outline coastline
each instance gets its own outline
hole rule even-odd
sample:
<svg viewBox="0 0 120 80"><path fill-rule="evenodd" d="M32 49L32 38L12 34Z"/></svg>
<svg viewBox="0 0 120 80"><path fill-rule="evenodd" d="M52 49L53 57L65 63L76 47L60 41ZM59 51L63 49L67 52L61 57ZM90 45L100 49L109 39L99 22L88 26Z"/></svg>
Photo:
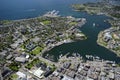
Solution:
<svg viewBox="0 0 120 80"><path fill-rule="evenodd" d="M9 17L17 20L7 20L0 21L0 69L0 80L24 80L22 79L29 80L99 80L103 79L108 80L108 79L113 80L120 80L120 54L119 58L113 50L120 52L120 36L119 39L119 46L114 45L118 42L112 33L115 22L118 23L117 20L108 17L113 17L105 11L105 14L101 13L96 13L101 11L97 10L95 11L90 8L85 11L79 12L82 10L78 10L71 11L71 8L67 6L75 3L79 4L80 2L81 4L85 1L76 1L72 0L68 1L45 1L39 0L41 1L16 1L8 2L4 1L2 5L1 10L1 18L5 16L8 19ZM35 16L38 14L42 14L45 12L54 8L61 11L62 13L59 17L58 12L55 10L47 12L47 15ZM107 27L109 33L111 31L110 35L113 37L107 42L104 37L105 33L107 33ZM113 48L109 47L109 42L112 42L112 40L117 41L112 44ZM91 3L89 0L84 3ZM93 3L98 2L93 0L92 0ZM7 10L4 6L8 6ZM17 17L22 19L16 19ZM103 6L99 7L102 9ZM112 29L110 29L112 24ZM25 16L29 16L28 18ZM120 32L120 26L119 29ZM10 11L12 12L7 12ZM112 50L109 49L114 49Z"/></svg>
<svg viewBox="0 0 120 80"><path fill-rule="evenodd" d="M12 23L0 25L0 26L4 28L7 27L11 27L11 29L16 28L20 29L20 28L15 26L14 24L16 23L20 23L19 24L23 22L24 22L23 26L25 26L31 22L34 21L36 21L36 25L37 24L43 27L44 26L49 26L44 24L43 25L42 21L39 21L38 23L38 19L45 18L46 20L50 18L55 18L57 19L62 18L64 22L64 20L63 18L65 18L69 21L66 22L68 25L69 23L68 28L64 28L67 30L63 31L61 29L61 32L63 36L60 41L58 40L55 39L55 37L58 37L59 35L58 36L56 35L55 34L54 40L56 40L56 41L52 43L51 41L51 43L47 45L45 42L45 40L43 44L46 46L42 49L44 50L41 50L40 54L43 54L48 51L52 49L57 46L67 43L69 43L73 42L77 39L78 40L83 40L87 38L78 28L82 27L86 22L86 19L84 18L75 18L71 16L61 17L62 16L54 17L44 16L40 16L38 17L26 19L15 20L11 21ZM48 40L46 40L46 42L50 40L49 37L52 35L48 36ZM29 39L30 41L30 43L33 38L31 36L31 39ZM32 26L26 26L31 30L30 27ZM32 33L28 33L29 34L26 34L26 38L27 36L28 35ZM25 36L23 35L25 34L19 34L23 36L24 36L23 39ZM15 34L14 32L11 34ZM25 30L24 28L21 29ZM20 45L22 44L17 44L19 45ZM21 46L20 48L22 49ZM71 22L71 26L70 24ZM56 33L58 32L54 33L56 34ZM37 34L36 36L38 36ZM13 42L12 44L14 44ZM16 44L18 43L14 43ZM72 22L73 21L75 22ZM73 33L75 34L72 34Z"/></svg>
<svg viewBox="0 0 120 80"><path fill-rule="evenodd" d="M58 42L55 44L50 45L46 47L44 47L46 48L42 50L41 54L45 54L44 53L49 51L55 47L59 46L63 44L70 43L74 42L74 40L67 39L67 40L62 41Z"/></svg>
<svg viewBox="0 0 120 80"><path fill-rule="evenodd" d="M98 35L97 44L111 51L117 55L117 57L120 57L119 53L120 55L120 52L118 52L114 50L110 49L106 46L103 44L102 44L101 40L102 42L101 38L102 34L102 30Z"/></svg>

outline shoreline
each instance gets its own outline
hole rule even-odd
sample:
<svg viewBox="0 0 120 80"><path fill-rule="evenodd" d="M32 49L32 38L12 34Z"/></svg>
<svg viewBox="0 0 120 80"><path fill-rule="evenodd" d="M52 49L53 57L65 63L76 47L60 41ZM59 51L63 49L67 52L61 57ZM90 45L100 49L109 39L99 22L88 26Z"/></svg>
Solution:
<svg viewBox="0 0 120 80"><path fill-rule="evenodd" d="M61 18L65 18L68 19L67 25L68 24L70 24L71 21L71 25L68 26L70 26L66 31L65 33L65 31L61 32L68 35L69 36L72 36L74 37L73 40L72 37L67 37L67 39L71 39L72 40L64 40L63 38L63 41L58 42L60 41L55 41L55 43L50 43L53 45L48 45L47 49L46 47L45 50L42 51L42 53L51 49L55 47L56 46L58 46L62 44L67 43L73 42L74 39L77 33L79 34L83 33L77 30L78 28L83 26L86 22L86 19L84 18L77 18L70 16L57 16L52 18L59 18L57 19ZM48 17L48 19L53 17L51 16L46 16L42 15L44 16L33 17L35 18L23 19L15 20L11 20L10 23L4 24L4 23L0 25L0 27L4 28L8 27L9 29L11 27L13 29L15 28L14 24L18 23L16 24L20 23L19 24L25 21L26 21L24 24L24 26L28 24L29 24L30 21L38 21L39 17L40 19L43 18L47 19ZM45 24L36 22L39 23L37 25L45 26ZM80 40L84 39L84 38L80 37L79 36ZM75 21L77 23L72 23L72 21ZM76 34L72 35L73 31L75 33ZM84 35L85 39L86 39L85 35ZM16 33L11 33L14 34ZM28 33L27 35L29 35ZM69 35L68 34L71 34Z"/></svg>
<svg viewBox="0 0 120 80"><path fill-rule="evenodd" d="M70 43L77 41L78 40L66 39L65 40L58 42L54 44L51 44L44 48L41 53L42 56L47 52L58 46L65 44ZM88 39L86 37L83 39L79 39L80 41L83 40Z"/></svg>
<svg viewBox="0 0 120 80"><path fill-rule="evenodd" d="M113 20L119 20L119 18L113 16L106 12L101 12L96 10L90 10L86 9L80 10L76 8L76 5L74 5L73 6L73 10L77 12L85 12L91 15L95 15L93 14L97 15L104 15L110 18L111 19L107 20L108 22L111 26L109 27L113 27L114 26L109 20L115 21ZM102 43L101 41L103 40L100 40L102 36L101 35L104 30L102 31L99 33L98 32L98 37L97 41L96 41L98 45L102 46L107 49L111 51L117 55L117 57L120 57L120 52L118 51L113 50L108 48L108 47L103 44ZM82 6L82 4L77 4L77 7L78 6L82 8L82 7L86 8L84 7L89 7L89 5L87 6L88 5L84 6L86 5ZM97 7L92 7L95 8L99 8ZM91 12L93 11L93 13ZM118 21L118 23L119 23L119 22ZM108 27L108 29L109 29L109 28Z"/></svg>
<svg viewBox="0 0 120 80"><path fill-rule="evenodd" d="M110 51L111 51L117 55L117 57L120 57L119 53L117 51L107 48L108 47L101 43L103 42L99 41L102 39L100 38L102 34L102 30L98 35L97 43L98 45L103 47L109 50Z"/></svg>
<svg viewBox="0 0 120 80"><path fill-rule="evenodd" d="M41 53L42 55L47 52L54 48L63 44L71 43L75 41L73 40L68 39L63 41L57 42L56 44L48 45L46 48L45 46L45 50L44 48Z"/></svg>
<svg viewBox="0 0 120 80"><path fill-rule="evenodd" d="M44 48L41 53L42 55L42 56L47 52L54 48L63 44L71 43L79 40L81 41L82 40L86 40L87 38L85 34L83 34L84 36L84 38L75 39L71 39L69 38L59 42L51 44L46 47L45 46L45 50ZM86 22L86 19L84 18L80 18L84 20L83 21L78 23L79 26L72 26L70 29L72 28L72 29L76 28L77 30L77 27L81 28ZM68 28L67 32L69 30Z"/></svg>

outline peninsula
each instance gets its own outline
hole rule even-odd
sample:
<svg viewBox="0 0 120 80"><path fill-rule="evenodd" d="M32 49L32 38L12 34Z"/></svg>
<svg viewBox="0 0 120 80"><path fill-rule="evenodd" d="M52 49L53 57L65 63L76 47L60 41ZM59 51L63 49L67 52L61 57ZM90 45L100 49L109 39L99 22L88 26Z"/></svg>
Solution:
<svg viewBox="0 0 120 80"><path fill-rule="evenodd" d="M42 60L47 62L47 65L45 66L49 66L50 71L49 71L51 74L51 68L53 72L55 68L55 66L51 64L55 62L52 62L47 59L43 58L43 56L42 55L47 51L51 49L56 46L66 43L78 40L82 40L86 39L86 36L81 32L79 28L86 23L86 19L84 18L75 18L71 16L64 17L58 16L57 15L55 10L53 11L48 13L43 16L38 17L29 19L18 20L10 21L8 20L0 21L0 68L3 79L4 80L12 73L21 70L26 69L31 70L31 68ZM34 75L38 76L38 74L37 73L33 71ZM18 74L23 74L19 72L18 72ZM6 71L7 69L7 73ZM0 79L2 80L2 78Z"/></svg>

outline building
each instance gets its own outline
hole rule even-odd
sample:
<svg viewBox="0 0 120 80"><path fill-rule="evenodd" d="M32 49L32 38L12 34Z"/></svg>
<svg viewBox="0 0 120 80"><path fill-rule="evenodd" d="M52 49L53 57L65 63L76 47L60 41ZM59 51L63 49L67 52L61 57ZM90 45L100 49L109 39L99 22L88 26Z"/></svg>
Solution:
<svg viewBox="0 0 120 80"><path fill-rule="evenodd" d="M14 55L10 54L5 58L8 60L10 60L13 56Z"/></svg>
<svg viewBox="0 0 120 80"><path fill-rule="evenodd" d="M26 62L26 58L22 57L17 57L16 56L15 61L25 63Z"/></svg>
<svg viewBox="0 0 120 80"><path fill-rule="evenodd" d="M4 57L8 55L8 53L5 49L4 51L0 52L0 56L3 56Z"/></svg>
<svg viewBox="0 0 120 80"><path fill-rule="evenodd" d="M67 62L63 64L63 67L67 69L68 68L70 67L71 63Z"/></svg>
<svg viewBox="0 0 120 80"><path fill-rule="evenodd" d="M4 79L12 73L12 72L9 68L5 67L4 67L1 74Z"/></svg>
<svg viewBox="0 0 120 80"><path fill-rule="evenodd" d="M44 71L42 70L41 69L41 68L36 69L38 70L33 70L32 73L36 76L40 78L43 78Z"/></svg>
<svg viewBox="0 0 120 80"><path fill-rule="evenodd" d="M104 35L104 41L108 42L108 41L112 39L112 37L110 33L108 32L107 31Z"/></svg>
<svg viewBox="0 0 120 80"><path fill-rule="evenodd" d="M27 77L26 74L23 73L19 71L15 73L18 75L18 80L27 80L26 77Z"/></svg>
<svg viewBox="0 0 120 80"><path fill-rule="evenodd" d="M75 80L71 78L65 75L62 80Z"/></svg>

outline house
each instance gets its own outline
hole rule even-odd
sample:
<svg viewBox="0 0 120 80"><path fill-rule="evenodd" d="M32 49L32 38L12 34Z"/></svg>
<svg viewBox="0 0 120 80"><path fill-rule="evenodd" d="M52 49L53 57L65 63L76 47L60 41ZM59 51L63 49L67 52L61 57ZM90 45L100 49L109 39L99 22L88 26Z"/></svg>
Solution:
<svg viewBox="0 0 120 80"><path fill-rule="evenodd" d="M54 76L58 76L60 74L56 71L54 71L53 74Z"/></svg>
<svg viewBox="0 0 120 80"><path fill-rule="evenodd" d="M21 32L24 36L26 34L27 30L26 28L21 28Z"/></svg>
<svg viewBox="0 0 120 80"><path fill-rule="evenodd" d="M104 76L100 76L100 79L102 80L106 80L106 77Z"/></svg>
<svg viewBox="0 0 120 80"><path fill-rule="evenodd" d="M26 77L27 77L26 74L23 73L19 71L15 73L18 75L18 80L27 80Z"/></svg>
<svg viewBox="0 0 120 80"><path fill-rule="evenodd" d="M77 74L75 78L75 80L85 80L85 77L79 74Z"/></svg>
<svg viewBox="0 0 120 80"><path fill-rule="evenodd" d="M90 74L89 73L88 77L94 80L98 80L98 75L94 72Z"/></svg>
<svg viewBox="0 0 120 80"><path fill-rule="evenodd" d="M81 65L80 66L78 69L78 73L79 72L85 67Z"/></svg>
<svg viewBox="0 0 120 80"><path fill-rule="evenodd" d="M86 37L85 36L84 34L78 33L76 34L75 35L77 39L82 38Z"/></svg>
<svg viewBox="0 0 120 80"><path fill-rule="evenodd" d="M69 71L68 73L67 71L67 76L72 77L70 78L75 78L75 72L73 71Z"/></svg>
<svg viewBox="0 0 120 80"><path fill-rule="evenodd" d="M113 80L115 76L114 73L110 72L109 73L108 77Z"/></svg>
<svg viewBox="0 0 120 80"><path fill-rule="evenodd" d="M15 61L19 62L24 63L26 62L26 58L22 57L17 57L16 56Z"/></svg>
<svg viewBox="0 0 120 80"><path fill-rule="evenodd" d="M52 70L49 66L48 68L47 66L46 71L44 75L46 77L47 77L51 74L52 74L53 71Z"/></svg>
<svg viewBox="0 0 120 80"><path fill-rule="evenodd" d="M78 72L80 75L85 76L87 75L87 71L81 70L82 71Z"/></svg>
<svg viewBox="0 0 120 80"><path fill-rule="evenodd" d="M32 73L36 76L40 78L43 78L44 71L42 70L41 69L41 68L36 69L38 70L33 70Z"/></svg>
<svg viewBox="0 0 120 80"><path fill-rule="evenodd" d="M57 72L62 72L63 69L64 71L64 68L59 68L58 67Z"/></svg>
<svg viewBox="0 0 120 80"><path fill-rule="evenodd" d="M14 42L14 43L10 45L13 49L16 49L22 42L23 44L23 40L22 39L18 39L18 40Z"/></svg>
<svg viewBox="0 0 120 80"><path fill-rule="evenodd" d="M48 77L51 73L52 75L52 70L47 70L44 75L46 77Z"/></svg>
<svg viewBox="0 0 120 80"><path fill-rule="evenodd" d="M8 55L8 51L4 50L5 51L0 52L0 55L4 57Z"/></svg>
<svg viewBox="0 0 120 80"><path fill-rule="evenodd" d="M5 58L8 60L10 60L13 56L14 55L10 54Z"/></svg>
<svg viewBox="0 0 120 80"><path fill-rule="evenodd" d="M75 80L65 75L62 79L63 80Z"/></svg>
<svg viewBox="0 0 120 80"><path fill-rule="evenodd" d="M64 74L66 73L66 69L64 69L64 71L63 69L61 73Z"/></svg>
<svg viewBox="0 0 120 80"><path fill-rule="evenodd" d="M87 77L87 79L85 80L94 80L94 79Z"/></svg>
<svg viewBox="0 0 120 80"><path fill-rule="evenodd" d="M72 70L77 71L78 70L79 64L75 64L69 68Z"/></svg>
<svg viewBox="0 0 120 80"><path fill-rule="evenodd" d="M120 67L116 68L115 67L115 72L119 74L120 74Z"/></svg>
<svg viewBox="0 0 120 80"><path fill-rule="evenodd" d="M35 43L40 41L40 38L38 37L36 37L32 39L33 43L34 41Z"/></svg>
<svg viewBox="0 0 120 80"><path fill-rule="evenodd" d="M113 37L116 39L120 39L120 34L116 32L117 33L113 33Z"/></svg>
<svg viewBox="0 0 120 80"><path fill-rule="evenodd" d="M40 62L37 64L36 65L37 68L41 68L42 70L46 70L47 66L46 63L42 62Z"/></svg>
<svg viewBox="0 0 120 80"><path fill-rule="evenodd" d="M36 47L33 42L29 42L26 46L27 51L31 51Z"/></svg>
<svg viewBox="0 0 120 80"><path fill-rule="evenodd" d="M96 68L96 72L101 72L101 68Z"/></svg>
<svg viewBox="0 0 120 80"><path fill-rule="evenodd" d="M42 70L46 70L47 66L46 63L42 62L41 64L41 68Z"/></svg>
<svg viewBox="0 0 120 80"><path fill-rule="evenodd" d="M27 80L27 78L19 78L16 80Z"/></svg>
<svg viewBox="0 0 120 80"><path fill-rule="evenodd" d="M58 77L53 77L49 80L62 80Z"/></svg>
<svg viewBox="0 0 120 80"><path fill-rule="evenodd" d="M3 80L3 78L0 72L0 80ZM0 71L1 72L1 71Z"/></svg>
<svg viewBox="0 0 120 80"><path fill-rule="evenodd" d="M63 67L67 69L70 67L71 63L67 62L63 64Z"/></svg>
<svg viewBox="0 0 120 80"><path fill-rule="evenodd" d="M20 34L17 30L16 32L14 32L13 36L15 41L17 39L20 37Z"/></svg>
<svg viewBox="0 0 120 80"><path fill-rule="evenodd" d="M3 78L4 78L11 74L13 72L9 69L10 68L4 67L1 74Z"/></svg>
<svg viewBox="0 0 120 80"><path fill-rule="evenodd" d="M120 74L116 74L115 76L115 80L119 80L120 78Z"/></svg>
<svg viewBox="0 0 120 80"><path fill-rule="evenodd" d="M104 35L104 41L108 42L108 41L112 39L112 37L110 33L108 32L107 31Z"/></svg>
<svg viewBox="0 0 120 80"><path fill-rule="evenodd" d="M14 43L10 45L12 47L10 48L16 49L17 48L19 44L15 43Z"/></svg>
<svg viewBox="0 0 120 80"><path fill-rule="evenodd" d="M82 68L86 71L88 71L90 69L86 67Z"/></svg>

